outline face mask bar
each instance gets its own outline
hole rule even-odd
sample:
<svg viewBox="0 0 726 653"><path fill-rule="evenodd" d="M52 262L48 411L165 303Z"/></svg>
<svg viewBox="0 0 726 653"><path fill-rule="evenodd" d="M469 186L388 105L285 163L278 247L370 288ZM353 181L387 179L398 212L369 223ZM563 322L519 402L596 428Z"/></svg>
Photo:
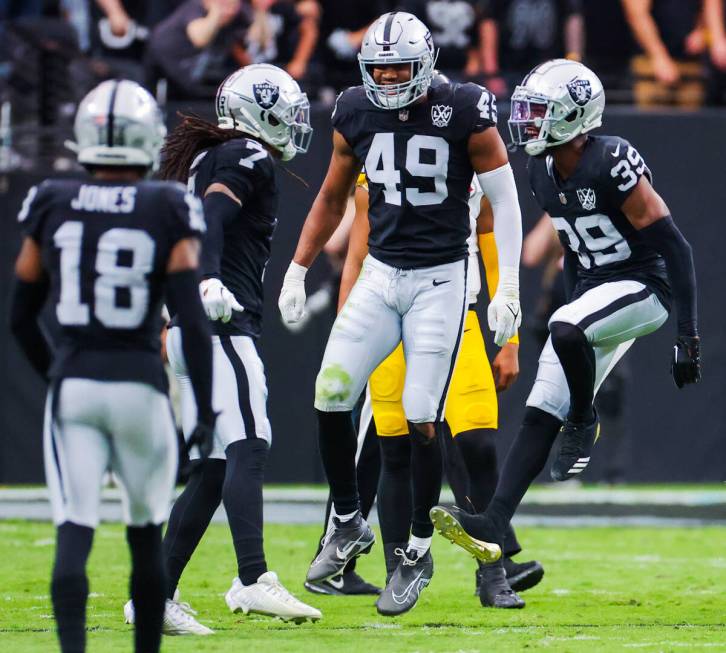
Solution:
<svg viewBox="0 0 726 653"><path fill-rule="evenodd" d="M534 94L525 87L517 86L512 96L510 117L508 123L512 144L518 147L534 144L547 143L552 124L558 122L558 118L552 116L557 107L561 108L560 114L564 114L566 107L562 102L548 98L542 95Z"/></svg>
<svg viewBox="0 0 726 653"><path fill-rule="evenodd" d="M423 96L427 90L433 76L435 59L428 57L423 62L418 58L411 60L374 61L367 59L362 59L359 55L359 64L367 97L372 103L380 108L394 110L403 108ZM373 67L390 64L394 64L410 63L410 77L408 81L396 84L377 84L373 76Z"/></svg>
<svg viewBox="0 0 726 653"><path fill-rule="evenodd" d="M301 99L296 102L290 107L286 113L284 122L290 127L291 142L296 151L300 153L305 153L309 148L314 130L311 126L310 119L310 105L306 95L303 93Z"/></svg>

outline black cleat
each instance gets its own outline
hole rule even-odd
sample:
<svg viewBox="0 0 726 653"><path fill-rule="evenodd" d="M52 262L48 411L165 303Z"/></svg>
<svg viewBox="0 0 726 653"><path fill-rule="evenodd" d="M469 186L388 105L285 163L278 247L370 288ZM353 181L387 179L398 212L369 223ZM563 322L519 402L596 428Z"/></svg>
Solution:
<svg viewBox="0 0 726 653"><path fill-rule="evenodd" d="M399 564L376 602L377 612L385 616L394 616L402 614L413 608L418 600L421 592L430 582L434 569L433 560L429 549L421 558L416 551L399 548L395 552L400 558Z"/></svg>
<svg viewBox="0 0 726 653"><path fill-rule="evenodd" d="M500 544L502 537L495 527L490 518L482 514L472 515L457 507L434 506L429 513L433 525L440 534L453 543L458 545L472 555L478 560L485 563L497 561L501 556L501 549Z"/></svg>
<svg viewBox="0 0 726 653"><path fill-rule="evenodd" d="M538 584L542 579L544 575L544 567L537 561L531 561L520 563L516 562L510 558L504 558L503 564L507 580L512 590L516 592L522 592L532 588Z"/></svg>
<svg viewBox="0 0 726 653"><path fill-rule="evenodd" d="M349 571L337 576L321 581L313 583L314 582L305 581L304 585L307 590L313 593L329 595L379 595L382 589L366 581L354 571Z"/></svg>
<svg viewBox="0 0 726 653"><path fill-rule="evenodd" d="M551 478L555 481L564 481L573 478L584 470L588 465L593 446L599 436L600 426L596 413L592 422L587 424L566 421L561 428L561 439L560 448L551 469Z"/></svg>
<svg viewBox="0 0 726 653"><path fill-rule="evenodd" d="M333 518L333 530L325 537L322 549L310 565L306 579L307 583L316 584L334 577L342 575L344 568L350 560L362 554L368 553L374 544L375 538L373 531L358 512L354 518L342 523L337 517Z"/></svg>
<svg viewBox="0 0 726 653"><path fill-rule="evenodd" d="M482 607L491 607L503 609L520 609L525 606L525 602L516 594L507 581L503 565L501 561L480 565L481 583L479 596Z"/></svg>

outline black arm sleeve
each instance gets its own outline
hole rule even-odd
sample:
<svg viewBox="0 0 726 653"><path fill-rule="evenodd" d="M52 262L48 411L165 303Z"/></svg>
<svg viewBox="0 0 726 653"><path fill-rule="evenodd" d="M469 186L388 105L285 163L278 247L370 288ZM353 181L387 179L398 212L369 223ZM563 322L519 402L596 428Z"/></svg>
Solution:
<svg viewBox="0 0 726 653"><path fill-rule="evenodd" d="M169 274L167 280L167 299L178 309L176 314L182 337L182 347L198 410L198 421L204 421L213 417L212 400L212 353L211 334L207 318L203 309L198 289L199 280L197 270L186 270Z"/></svg>
<svg viewBox="0 0 726 653"><path fill-rule="evenodd" d="M16 279L12 292L9 317L10 323L10 329L23 352L35 370L43 377L47 378L52 356L50 347L39 326L38 317L46 298L48 290L47 280L31 283Z"/></svg>
<svg viewBox="0 0 726 653"><path fill-rule="evenodd" d="M204 238L200 266L203 278L215 277L219 278L221 274L221 263L224 241L224 226L234 220L238 215L240 207L231 197L221 192L212 192L204 198L203 205L207 228Z"/></svg>
<svg viewBox="0 0 726 653"><path fill-rule="evenodd" d="M678 334L685 336L697 336L697 286L691 246L681 233L670 215L666 215L652 224L640 230L639 234L645 243L654 249L664 258L677 312Z"/></svg>
<svg viewBox="0 0 726 653"><path fill-rule="evenodd" d="M566 246L564 249L564 261L563 270L565 293L566 301L571 302L577 282L577 272L578 262L576 253Z"/></svg>

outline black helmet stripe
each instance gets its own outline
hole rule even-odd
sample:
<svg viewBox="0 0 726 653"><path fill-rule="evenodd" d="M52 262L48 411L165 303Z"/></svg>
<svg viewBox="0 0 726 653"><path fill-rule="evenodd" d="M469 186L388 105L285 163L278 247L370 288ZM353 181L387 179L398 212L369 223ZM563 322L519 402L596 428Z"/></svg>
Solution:
<svg viewBox="0 0 726 653"><path fill-rule="evenodd" d="M114 86L111 93L109 105L109 110L107 120L107 147L113 147L114 119L114 107L117 93L120 83L118 80L114 80Z"/></svg>
<svg viewBox="0 0 726 653"><path fill-rule="evenodd" d="M391 29L393 21L395 17L398 12L393 11L389 14L384 27L384 32L383 36L384 42L383 51L389 51L390 47Z"/></svg>

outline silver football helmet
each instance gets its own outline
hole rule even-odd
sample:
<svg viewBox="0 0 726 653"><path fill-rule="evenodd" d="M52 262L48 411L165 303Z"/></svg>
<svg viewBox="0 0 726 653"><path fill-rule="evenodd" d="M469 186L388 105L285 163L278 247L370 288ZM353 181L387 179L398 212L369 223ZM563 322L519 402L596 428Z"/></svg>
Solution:
<svg viewBox="0 0 726 653"><path fill-rule="evenodd" d="M219 128L241 131L261 140L280 152L284 161L292 159L298 152L303 153L308 150L313 131L310 122L310 105L306 94L302 92L297 82L284 70L269 64L253 64L240 69L225 79L218 89L216 99L216 110Z"/></svg>
<svg viewBox="0 0 726 653"><path fill-rule="evenodd" d="M601 126L605 103L604 87L596 74L581 63L563 59L554 59L541 64L534 68L512 94L510 118L508 122L513 144L524 147L527 154L534 156L541 154L547 148L555 147L571 140L579 135Z"/></svg>
<svg viewBox="0 0 726 653"><path fill-rule="evenodd" d="M151 94L135 82L127 80L109 80L101 83L87 94L78 107L74 124L75 142L67 142L68 147L77 153L78 162L85 165L112 166L137 166L156 169L159 163L159 153L166 133L166 129L160 109Z"/></svg>
<svg viewBox="0 0 726 653"><path fill-rule="evenodd" d="M383 109L399 109L413 103L427 92L434 75L434 69L438 53L435 49L429 29L415 15L405 12L389 12L379 17L368 29L363 39L360 53L358 59L366 95L373 104ZM410 81L398 84L376 84L373 75L373 68L378 65L408 63L411 67Z"/></svg>

